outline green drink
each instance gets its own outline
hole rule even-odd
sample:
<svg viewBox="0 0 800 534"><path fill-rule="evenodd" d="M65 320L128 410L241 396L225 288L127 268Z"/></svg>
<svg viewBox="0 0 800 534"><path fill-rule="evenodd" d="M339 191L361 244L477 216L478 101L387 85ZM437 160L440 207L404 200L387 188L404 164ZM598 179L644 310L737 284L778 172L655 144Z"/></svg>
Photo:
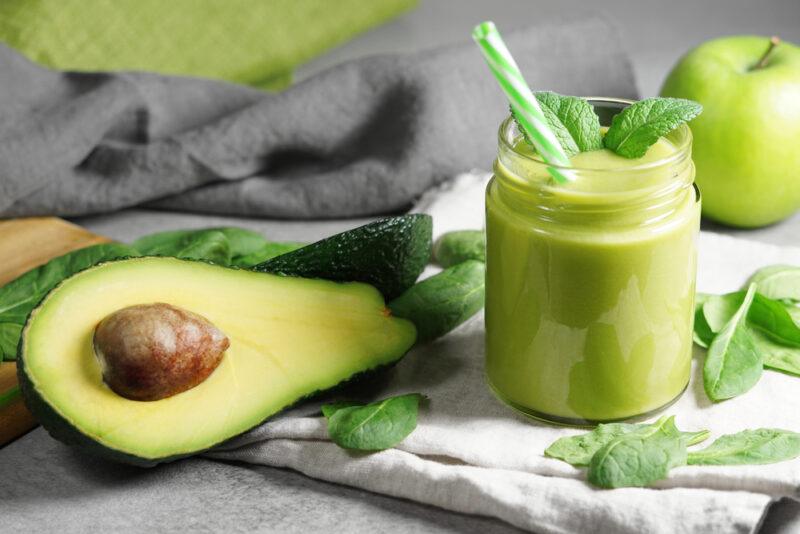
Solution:
<svg viewBox="0 0 800 534"><path fill-rule="evenodd" d="M487 189L486 373L489 383L503 401L531 416L564 423L581 424L623 419L655 411L673 402L687 386L690 372L697 233L699 228L700 200L693 185L694 167L691 158L691 133L684 124L651 147L642 159L625 159L605 149L581 153L572 158L568 171L574 179L566 184L554 184L544 165L523 141L513 121L507 120L501 128L499 152L494 177ZM590 100L603 124L627 103L610 100Z"/></svg>

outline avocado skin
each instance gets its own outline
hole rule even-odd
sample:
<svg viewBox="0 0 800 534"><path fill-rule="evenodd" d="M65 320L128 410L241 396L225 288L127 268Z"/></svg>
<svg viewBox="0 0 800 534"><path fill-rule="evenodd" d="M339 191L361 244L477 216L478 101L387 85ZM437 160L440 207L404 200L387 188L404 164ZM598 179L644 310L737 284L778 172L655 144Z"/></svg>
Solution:
<svg viewBox="0 0 800 534"><path fill-rule="evenodd" d="M256 265L252 270L269 273L310 278L319 278L336 281L354 281L367 283L377 288L387 301L398 296L413 285L430 260L432 245L432 217L422 214L412 214L387 218L338 234Z"/></svg>
<svg viewBox="0 0 800 534"><path fill-rule="evenodd" d="M208 448L183 454L157 458L145 458L123 452L103 445L89 438L77 430L48 404L38 393L25 372L25 363L23 355L24 335L17 351L17 376L24 402L36 419L54 439L94 455L116 462L146 468L201 454L220 445L236 436L220 441ZM306 396L300 398L246 430L243 434L285 411L303 402L311 400L324 394L329 394L339 390L370 379L395 366L405 355L405 353L393 362L362 371L330 388L313 392Z"/></svg>

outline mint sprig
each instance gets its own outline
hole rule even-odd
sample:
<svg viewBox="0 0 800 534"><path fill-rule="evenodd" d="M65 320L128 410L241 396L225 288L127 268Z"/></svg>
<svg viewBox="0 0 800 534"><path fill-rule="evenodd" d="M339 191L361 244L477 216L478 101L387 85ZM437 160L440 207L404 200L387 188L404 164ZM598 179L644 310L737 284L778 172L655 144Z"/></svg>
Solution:
<svg viewBox="0 0 800 534"><path fill-rule="evenodd" d="M696 102L690 100L674 98L651 98L634 103L612 118L612 123L603 140L604 146L622 157L633 159L643 157L650 146L657 142L659 138L667 134L683 123L691 120L702 112L702 106Z"/></svg>
<svg viewBox="0 0 800 534"><path fill-rule="evenodd" d="M613 117L612 123L605 136L602 135L599 119L593 108L584 98L559 94L547 91L541 91L534 94L553 132L564 150L570 157L580 153L606 148L625 158L633 159L643 157L649 148L660 138L701 113L703 107L694 101L675 98L651 98L634 103ZM512 109L511 113L527 144L534 146Z"/></svg>
<svg viewBox="0 0 800 534"><path fill-rule="evenodd" d="M572 156L580 152L585 152L599 149L603 147L600 122L598 117L595 113L593 108L584 98L573 96L568 96L546 91L541 91L534 94L553 132L567 155ZM527 143L532 144L523 128L518 126ZM512 108L512 116L517 120Z"/></svg>

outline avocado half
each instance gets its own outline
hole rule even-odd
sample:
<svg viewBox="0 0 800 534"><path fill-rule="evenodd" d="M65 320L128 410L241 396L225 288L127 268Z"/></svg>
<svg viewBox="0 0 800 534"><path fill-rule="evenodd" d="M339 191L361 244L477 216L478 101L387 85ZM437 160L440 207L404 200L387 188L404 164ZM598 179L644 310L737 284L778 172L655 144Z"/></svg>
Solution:
<svg viewBox="0 0 800 534"><path fill-rule="evenodd" d="M397 362L415 342L416 332L412 322L391 316L378 289L363 283L297 278L222 267L196 261L169 258L143 257L103 263L74 275L52 290L29 316L19 345L18 376L26 403L44 427L56 438L117 461L147 466L196 454L250 429L289 406L313 394L332 388L356 375ZM182 393L156 401L133 401L117 395L104 382L92 345L93 330L104 317L126 306L156 302L167 303L206 317L229 337L230 345L216 370L202 383Z"/></svg>

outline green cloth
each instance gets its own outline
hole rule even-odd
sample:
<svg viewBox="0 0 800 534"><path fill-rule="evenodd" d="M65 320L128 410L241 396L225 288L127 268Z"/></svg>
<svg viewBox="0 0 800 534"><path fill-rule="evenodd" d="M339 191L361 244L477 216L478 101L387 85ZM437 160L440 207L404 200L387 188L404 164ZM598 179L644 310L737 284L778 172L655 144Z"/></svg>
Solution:
<svg viewBox="0 0 800 534"><path fill-rule="evenodd" d="M64 70L97 71L138 70L221 79L272 89L282 88L290 83L293 69L304 62L370 28L380 24L413 7L418 0L0 0L0 40L15 48L32 60L48 67Z"/></svg>

